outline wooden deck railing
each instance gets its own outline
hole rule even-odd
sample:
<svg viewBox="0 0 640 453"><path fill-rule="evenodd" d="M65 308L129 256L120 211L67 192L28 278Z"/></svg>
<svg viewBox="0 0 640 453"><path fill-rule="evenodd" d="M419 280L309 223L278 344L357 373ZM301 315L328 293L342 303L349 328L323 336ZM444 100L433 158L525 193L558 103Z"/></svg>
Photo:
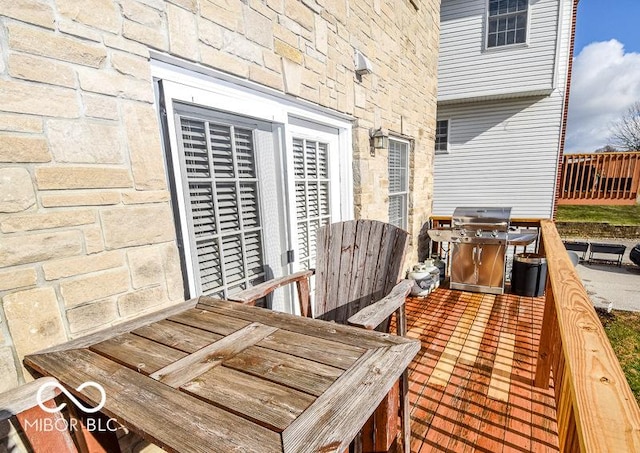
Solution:
<svg viewBox="0 0 640 453"><path fill-rule="evenodd" d="M567 254L554 223L549 220L541 220L541 252L546 255L548 270L545 308L538 361L536 371L536 386L548 387L552 372L555 393L560 451L603 452L640 452L640 411L589 297Z"/></svg>
<svg viewBox="0 0 640 453"><path fill-rule="evenodd" d="M614 205L635 204L640 186L640 152L631 152L619 153L596 153L565 155L561 172L561 187L559 193L558 204L595 204Z"/></svg>

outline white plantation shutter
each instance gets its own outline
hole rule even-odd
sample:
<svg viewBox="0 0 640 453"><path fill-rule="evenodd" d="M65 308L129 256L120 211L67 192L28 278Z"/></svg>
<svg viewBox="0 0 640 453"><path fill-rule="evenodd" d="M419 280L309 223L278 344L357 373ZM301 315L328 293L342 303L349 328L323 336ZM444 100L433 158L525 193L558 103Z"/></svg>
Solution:
<svg viewBox="0 0 640 453"><path fill-rule="evenodd" d="M398 227L405 229L407 228L408 220L407 210L408 204L408 150L409 146L406 142L389 139L388 160L389 188L389 223Z"/></svg>
<svg viewBox="0 0 640 453"><path fill-rule="evenodd" d="M177 115L181 131L179 137L184 160L184 180L190 215L188 220L191 230L190 236L194 268L196 272L197 285L201 294L224 297L262 281L264 277L262 230L260 219L254 139L253 131L248 128L216 122L186 115Z"/></svg>
<svg viewBox="0 0 640 453"><path fill-rule="evenodd" d="M295 194L295 206L297 237L297 260L301 269L307 269L315 266L316 248L316 237L317 231L321 226L330 222L331 215L330 208L329 148L329 144L316 141L293 137L293 159Z"/></svg>

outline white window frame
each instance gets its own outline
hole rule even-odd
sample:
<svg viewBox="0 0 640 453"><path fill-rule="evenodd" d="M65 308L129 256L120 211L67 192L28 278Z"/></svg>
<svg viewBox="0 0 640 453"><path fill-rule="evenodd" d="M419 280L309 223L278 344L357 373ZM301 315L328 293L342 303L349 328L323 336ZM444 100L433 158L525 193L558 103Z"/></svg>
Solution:
<svg viewBox="0 0 640 453"><path fill-rule="evenodd" d="M290 123L287 129L287 142L288 146L292 146L294 138L300 138L306 140L325 142L330 147L338 145L335 141L335 135L330 132L328 127L326 132L323 127L305 127L303 122L296 118L290 118ZM347 220L341 211L340 200L330 195L329 218L331 223L339 221L342 219ZM332 158L331 148L329 151L329 175L339 174L341 165L340 161ZM292 160L288 160L288 186L295 189L296 180ZM297 242L297 220L293 214L290 218L290 230L292 233L292 243ZM296 257L292 271L298 271L303 269L299 265L299 257ZM333 180L330 176L331 183L330 192L333 192ZM298 254L297 249L293 253ZM353 216L348 218L350 220Z"/></svg>
<svg viewBox="0 0 640 453"><path fill-rule="evenodd" d="M398 226L406 230L408 229L409 213L409 184L410 168L411 142L405 139L393 136L389 136L389 147L392 141L401 143L406 145L406 166L404 169L406 185L406 191L391 192L391 188L389 183L389 190L388 195L389 199L388 204L388 210L390 207L392 197L397 196L404 197L404 212L405 216L402 220L402 225Z"/></svg>
<svg viewBox="0 0 640 453"><path fill-rule="evenodd" d="M525 39L523 42L519 42L508 44L489 46L489 21L497 16L490 16L489 7L491 0L486 0L485 18L484 49L487 51L492 51L502 49L507 49L517 47L524 47L528 46L529 40L530 23L531 15L530 16L531 5L529 0L527 0L526 21ZM519 14L523 12L519 12L517 13L507 13L501 16L506 16L514 14Z"/></svg>
<svg viewBox="0 0 640 453"><path fill-rule="evenodd" d="M290 145L285 142L286 137L290 137L291 118L299 118L314 124L329 127L338 131L339 159L336 163L339 171L339 180L335 181L333 191L338 193L340 197L333 197L332 202L336 218L347 220L354 219L352 155L352 125L351 118L310 103L297 100L261 85L231 76L209 68L176 59L151 51L151 69L152 77L162 80L167 100L175 99L228 113L282 125L279 141L286 147ZM195 285L192 251L186 245L189 244L187 220L183 215L178 221L182 231L182 241L185 245L184 249L188 290L191 297L197 293ZM188 212L181 184L176 184L177 202L180 212ZM169 133L169 142L174 163L179 162L177 137ZM167 169L177 181L181 179L179 164ZM287 238L287 246L289 250L296 249L292 233ZM168 115L169 129L175 131L172 115ZM288 181L290 169L286 168L283 177ZM294 188L287 184L286 190L290 191ZM289 264L289 272L293 271L293 266Z"/></svg>
<svg viewBox="0 0 640 453"><path fill-rule="evenodd" d="M434 144L435 154L450 154L450 142L451 122L451 118L436 118L436 126L434 136ZM437 149L437 144L436 142L437 138L438 122L444 122L446 121L447 125L446 140L446 149L442 150Z"/></svg>

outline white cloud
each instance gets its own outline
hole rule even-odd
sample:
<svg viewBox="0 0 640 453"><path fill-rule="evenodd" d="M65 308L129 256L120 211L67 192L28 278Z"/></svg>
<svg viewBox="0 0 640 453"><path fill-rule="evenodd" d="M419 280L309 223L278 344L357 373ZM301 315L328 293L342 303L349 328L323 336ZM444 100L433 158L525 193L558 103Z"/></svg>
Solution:
<svg viewBox="0 0 640 453"><path fill-rule="evenodd" d="M610 133L610 126L616 120L635 102L640 100L640 53L625 53L623 44L614 39L606 42L595 42L585 47L574 60L565 153L590 152L607 144Z"/></svg>

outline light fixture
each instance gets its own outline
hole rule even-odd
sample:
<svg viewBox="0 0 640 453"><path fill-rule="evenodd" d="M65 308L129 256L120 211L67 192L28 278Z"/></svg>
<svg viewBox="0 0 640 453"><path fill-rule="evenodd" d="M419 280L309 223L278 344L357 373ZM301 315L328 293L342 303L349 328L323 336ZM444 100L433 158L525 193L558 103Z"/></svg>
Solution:
<svg viewBox="0 0 640 453"><path fill-rule="evenodd" d="M370 138L370 143L372 150L379 149L384 149L388 148L389 140L389 134L387 130L380 128L375 129L371 128L369 132Z"/></svg>
<svg viewBox="0 0 640 453"><path fill-rule="evenodd" d="M371 63L368 58L358 50L355 51L354 60L355 72L360 78L362 75L371 74L372 72L372 67Z"/></svg>

